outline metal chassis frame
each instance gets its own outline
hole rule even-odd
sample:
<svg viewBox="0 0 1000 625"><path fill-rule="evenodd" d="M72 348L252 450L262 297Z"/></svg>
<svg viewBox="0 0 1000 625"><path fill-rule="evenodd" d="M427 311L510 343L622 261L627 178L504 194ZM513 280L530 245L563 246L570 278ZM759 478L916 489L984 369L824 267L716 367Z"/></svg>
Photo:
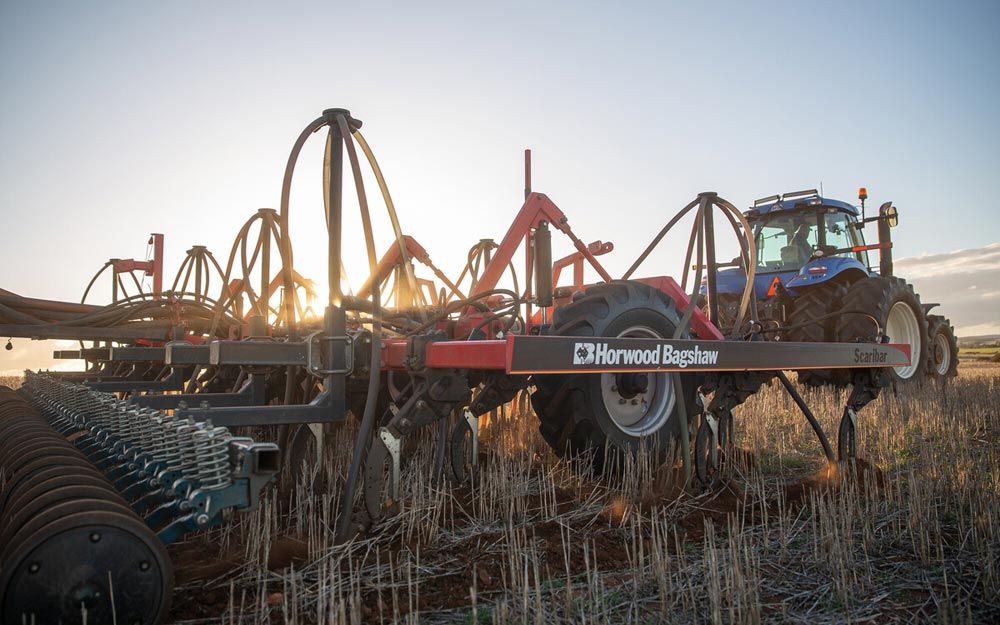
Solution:
<svg viewBox="0 0 1000 625"><path fill-rule="evenodd" d="M889 367L910 364L909 345L860 343L803 343L755 341L619 338L517 335L509 335L501 340L461 341L434 341L426 344L422 362L423 367L502 371L508 374L552 374L620 372L768 371L802 369ZM581 343L606 344L609 349L656 350L661 354L669 347L671 353L695 350L717 352L715 363L667 364L578 365L573 363L574 348ZM383 361L389 370L405 370L412 368L412 340L388 339L384 340Z"/></svg>

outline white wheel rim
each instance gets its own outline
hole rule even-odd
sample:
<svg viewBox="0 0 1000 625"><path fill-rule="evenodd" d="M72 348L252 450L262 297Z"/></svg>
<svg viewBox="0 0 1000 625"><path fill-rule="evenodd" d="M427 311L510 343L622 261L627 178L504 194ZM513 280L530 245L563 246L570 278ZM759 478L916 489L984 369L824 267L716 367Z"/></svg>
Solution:
<svg viewBox="0 0 1000 625"><path fill-rule="evenodd" d="M934 338L934 362L937 374L941 376L946 376L950 368L951 354L950 346L945 333L938 333Z"/></svg>
<svg viewBox="0 0 1000 625"><path fill-rule="evenodd" d="M904 302L897 302L890 309L886 323L885 332L889 339L890 343L910 345L911 365L892 368L900 379L910 379L920 367L921 353L921 338L917 318L912 308Z"/></svg>
<svg viewBox="0 0 1000 625"><path fill-rule="evenodd" d="M659 431L668 421L674 409L676 400L672 375L665 373L647 373L648 382L646 391L629 397L624 396L618 391L616 374L603 373L600 380L602 398L605 408L616 427L624 433L633 437L649 436ZM650 338L662 338L659 333L645 326L633 326L621 332L617 337Z"/></svg>

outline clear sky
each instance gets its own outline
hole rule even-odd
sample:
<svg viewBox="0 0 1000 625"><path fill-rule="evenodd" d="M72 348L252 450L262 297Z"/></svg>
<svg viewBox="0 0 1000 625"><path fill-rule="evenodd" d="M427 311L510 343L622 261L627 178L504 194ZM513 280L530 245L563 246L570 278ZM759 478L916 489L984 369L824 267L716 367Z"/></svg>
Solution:
<svg viewBox="0 0 1000 625"><path fill-rule="evenodd" d="M76 300L91 274L109 257L143 257L149 231L166 233L168 276L191 244L205 244L224 257L240 224L258 207L276 207L286 154L299 130L326 106L347 107L359 117L389 181L405 230L423 243L446 273L458 273L467 247L482 237L501 237L521 202L521 149L534 148L535 189L546 193L564 210L581 238L613 240L618 249L605 259L613 274L621 274L655 230L700 190L715 190L743 208L759 196L822 185L826 195L853 201L858 186L868 186L873 206L890 199L901 209L895 256L906 257L925 300L942 301L962 334L1000 332L1000 249L1000 213L992 198L1000 166L1000 4L993 2L901 2L675 3L533 3L20 2L0 1L0 286L25 295ZM312 142L296 179L292 217L297 268L322 282L323 253L319 141ZM644 273L678 274L681 254L674 247L653 258ZM357 229L346 241L349 268L365 266ZM379 247L389 245L383 223Z"/></svg>

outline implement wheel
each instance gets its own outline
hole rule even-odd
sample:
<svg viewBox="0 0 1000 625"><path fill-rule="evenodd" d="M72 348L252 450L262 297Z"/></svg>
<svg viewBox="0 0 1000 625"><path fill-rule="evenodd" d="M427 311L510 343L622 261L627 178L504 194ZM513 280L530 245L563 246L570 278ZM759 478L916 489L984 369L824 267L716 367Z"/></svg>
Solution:
<svg viewBox="0 0 1000 625"><path fill-rule="evenodd" d="M581 374L563 375L534 375L533 380L536 390L531 397L533 408L540 421L539 431L557 454L573 456L592 449L597 467L603 466L606 449L634 451L642 439L653 441L660 450L666 450L679 432L679 405L683 401L689 420L696 412L695 394L697 387L696 374L681 374L681 388L676 388L671 373L615 373ZM603 337L671 338L682 317L670 297L644 284L624 280L590 287L573 302L556 310L553 319L553 334L566 336Z"/></svg>
<svg viewBox="0 0 1000 625"><path fill-rule="evenodd" d="M889 368L890 376L895 386L924 378L920 373L930 357L927 318L922 309L919 298L911 286L900 277L873 277L853 283L842 298L841 313L837 320L837 340L843 342L872 341L876 333L875 325L866 314L856 314L855 310L866 313L876 319L891 343L910 345L911 365Z"/></svg>

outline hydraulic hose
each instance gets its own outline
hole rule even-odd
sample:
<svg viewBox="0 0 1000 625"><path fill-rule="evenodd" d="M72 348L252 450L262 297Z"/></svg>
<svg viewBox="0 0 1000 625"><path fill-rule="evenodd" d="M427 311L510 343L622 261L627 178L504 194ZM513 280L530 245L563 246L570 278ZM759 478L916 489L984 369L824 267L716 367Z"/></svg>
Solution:
<svg viewBox="0 0 1000 625"><path fill-rule="evenodd" d="M416 282L388 188L372 152L357 129L352 130L348 123L346 111L331 109L307 126L298 137L289 156L283 181L280 216L281 228L285 235L281 240L282 261L290 259L290 243L288 235L290 186L299 154L307 138L324 126L329 126L324 163L324 198L328 235L330 239L329 260L330 274L337 273L334 268L341 268L339 240L341 236L339 218L335 221L331 219L331 214L339 215L342 186L341 160L339 154L333 152L335 142L342 141L347 150L359 203L369 265L373 276L377 266L375 245L369 208L359 161L352 138L358 142L365 154L379 184L402 256L412 290L417 293ZM371 362L367 396L336 524L336 537L346 540L349 529L355 489L361 466L375 423L381 380L381 349L382 313L378 280L372 280L370 291L372 319ZM283 277L286 293L286 313L290 336L295 334L294 305L290 294L294 293L291 264L283 261ZM346 299L334 292L341 279L340 275L330 275L331 303L336 306L344 307ZM291 403L294 382L290 369L286 382L286 403Z"/></svg>
<svg viewBox="0 0 1000 625"><path fill-rule="evenodd" d="M81 304L85 303L87 297L91 289L97 280L103 273L107 268L113 264L112 261L107 261L95 274L90 281L85 289L85 290L81 299Z"/></svg>
<svg viewBox="0 0 1000 625"><path fill-rule="evenodd" d="M381 333L380 296L378 284L373 284L371 290L371 300L376 313L372 318L371 363L370 374L364 411L353 451L335 530L335 538L339 541L346 540L350 527L350 522L358 476L374 427L381 382Z"/></svg>
<svg viewBox="0 0 1000 625"><path fill-rule="evenodd" d="M180 291L186 291L192 270L201 275L204 279L200 284L196 284L195 293L207 295L211 290L211 270L214 266L218 276L223 277L224 272L212 253L204 247L197 246L190 249L179 267L170 291L177 291L180 284Z"/></svg>
<svg viewBox="0 0 1000 625"><path fill-rule="evenodd" d="M686 310L675 330L672 338L679 339L688 330L695 306L693 306L699 290L702 270L703 244L703 230L702 226L705 210L712 210L707 197L703 196L699 202L699 206L695 219L696 224L689 246L689 251L692 244L697 248L697 266L693 290ZM680 443L685 486L690 482L692 471L687 409L684 401L677 401L679 417ZM675 392L683 393L683 382L680 374L675 372L671 374Z"/></svg>
<svg viewBox="0 0 1000 625"><path fill-rule="evenodd" d="M286 294L284 303L289 336L293 338L296 334L295 308L290 295L294 289L293 267L290 260L291 252L289 232L289 204L292 180L296 164L304 144L309 137L328 123L327 115L322 115L306 126L296 139L288 158L283 178L279 212L281 229L284 234L279 247L282 263L282 277ZM286 385L286 401L289 390ZM290 375L288 384L292 384Z"/></svg>
<svg viewBox="0 0 1000 625"><path fill-rule="evenodd" d="M740 211L728 201L713 195L714 201L708 204L707 210L711 210L716 205L720 207L732 226L741 250L741 255L748 260L746 267L747 279L741 299L737 323L741 324L751 303L751 298L756 270L756 249L749 223ZM629 279L670 230L701 201L697 197L677 213L658 233L625 273L621 279ZM694 237L694 227L700 227L695 225L692 230L692 239L689 239L682 280L682 290L686 285L687 270L692 254L692 241ZM697 277L695 292L690 302L695 302L700 286L700 277ZM744 230L746 236L741 235L737 222Z"/></svg>
<svg viewBox="0 0 1000 625"><path fill-rule="evenodd" d="M702 227L703 218L697 218L693 221L688 244L686 251L685 259L681 275L681 291L687 291L688 269L691 264L691 259L694 252L694 248L697 230ZM700 285L699 278L695 283ZM700 208L698 213L703 215Z"/></svg>
<svg viewBox="0 0 1000 625"><path fill-rule="evenodd" d="M654 237L621 278L628 280L673 227L694 208L698 207L686 249L681 288L686 288L688 269L692 256L696 254L695 274L688 305L672 338L678 338L688 330L699 293L703 267L703 256L705 252L704 227L706 212L714 209L717 204L732 226L741 250L741 256L746 259L747 280L741 299L737 328L741 324L751 300L756 267L755 263L756 253L748 221L732 204L713 194L702 194L679 211ZM689 483L692 473L687 411L684 402L678 402L680 421L680 442L685 484ZM681 375L673 372L672 377L675 388L681 388ZM740 225L746 235L740 233Z"/></svg>
<svg viewBox="0 0 1000 625"><path fill-rule="evenodd" d="M445 319L448 315L458 311L470 305L474 305L484 299L498 295L508 295L513 301L512 305L515 309L519 309L522 302L520 297L516 292L505 289L494 289L489 291L485 291L471 297L450 302L444 309L434 315L418 327L411 331L411 334L416 334L425 331L441 320ZM489 309L484 306L480 310L488 311Z"/></svg>
<svg viewBox="0 0 1000 625"><path fill-rule="evenodd" d="M235 306L236 300L241 294L245 294L251 307L257 315L267 318L271 311L269 303L269 274L270 252L263 250L264 245L270 246L270 240L276 240L283 267L288 264L280 253L284 242L284 234L274 220L275 212L269 209L263 209L258 211L244 222L237 234L231 247L226 267L224 271L210 252L205 252L220 274L223 285L223 291L217 303L215 314L220 318L228 307L233 306L233 317L237 316ZM242 273L240 292L229 292L229 286L238 254ZM263 251L261 271L262 293L257 293L250 275ZM249 257L246 255L253 225L260 221L260 230ZM286 300L291 301L293 312L300 308L297 291L286 293Z"/></svg>
<svg viewBox="0 0 1000 625"><path fill-rule="evenodd" d="M726 200L717 197L718 204L731 214L740 224L747 236L743 238L733 224L734 231L747 260L745 264L746 281L741 299L740 306L736 321L735 331L738 331L748 309L753 293L754 283L756 275L756 246L748 220L736 207ZM756 306L754 301L754 311Z"/></svg>
<svg viewBox="0 0 1000 625"><path fill-rule="evenodd" d="M409 254L403 239L403 235L394 205L382 172L374 155L367 142L359 130L355 129L352 134L364 153L375 177L383 197L393 230L396 242L399 247L404 269L411 292L421 294L418 289ZM421 312L421 320L426 318Z"/></svg>
<svg viewBox="0 0 1000 625"><path fill-rule="evenodd" d="M340 132L345 144L352 169L358 198L370 269L370 273L374 275L377 264L376 253L371 220L366 194L356 150L353 142L350 138L351 132L343 115L338 115L336 119ZM397 241L402 242L402 232ZM392 201L388 199L387 206ZM394 209L388 209L394 214ZM387 190L384 197L388 197Z"/></svg>
<svg viewBox="0 0 1000 625"><path fill-rule="evenodd" d="M638 268L646 259L653 250L674 225L699 203L699 199L695 199L687 205L672 218L658 233L625 273L621 278L626 281Z"/></svg>
<svg viewBox="0 0 1000 625"><path fill-rule="evenodd" d="M776 372L783 386L804 415L817 436L822 446L827 459L831 463L836 463L836 457L825 433L806 403L787 377L785 373L780 370Z"/></svg>
<svg viewBox="0 0 1000 625"><path fill-rule="evenodd" d="M479 272L482 267L483 258L488 252L498 248L499 246L491 240L482 240L470 248L467 257L467 262L462 272L459 276L455 284L460 284L467 274L470 278L470 283L469 292L474 291L478 282L480 276ZM508 261L508 268L510 272L514 291L521 294L516 270L512 261Z"/></svg>
<svg viewBox="0 0 1000 625"><path fill-rule="evenodd" d="M702 227L705 217L705 212L712 208L706 196L700 203L688 248L688 256L691 254L692 246L697 249L697 261L694 284L689 300L689 304L686 309L679 325L675 332L674 338L680 338L680 334L687 331L695 308L694 304L699 292L703 266L704 240L704 231Z"/></svg>
<svg viewBox="0 0 1000 625"><path fill-rule="evenodd" d="M797 324L772 328L761 329L758 333L762 334L771 333L782 333L798 329L819 323L828 319L852 314L866 317L871 320L876 330L876 335L882 335L882 330L881 325L877 318L868 312L857 309L852 309L848 310L842 310L822 315Z"/></svg>
<svg viewBox="0 0 1000 625"><path fill-rule="evenodd" d="M726 201L723 212L737 236L740 246L741 253L740 257L744 268L750 267L753 263L754 278L756 271L756 242L748 237L749 231L745 230L741 224L745 220L740 220L739 210L734 212L738 215L733 217L734 211L730 210L731 205ZM749 295L748 310L751 320L759 323L759 318L756 298L750 290ZM743 317L742 297L741 300L740 313L737 319L737 325L732 330L736 331L742 323ZM753 284L753 279L748 279L747 284Z"/></svg>
<svg viewBox="0 0 1000 625"><path fill-rule="evenodd" d="M361 463L370 440L375 421L381 380L381 355L380 336L382 331L380 293L378 281L372 280L371 293L372 317L371 364L365 407L354 448L337 523L335 535L340 539L346 539L350 528L350 520L357 480L360 473ZM348 153L355 183L370 266L371 276L375 274L377 264L375 246L368 203L359 162L351 137L351 133L344 115L337 115L336 120L339 131ZM383 197L388 198L387 188ZM398 241L402 242L401 233ZM389 209L393 215L395 210ZM377 179L382 180L380 174ZM391 200L387 200L388 207Z"/></svg>

